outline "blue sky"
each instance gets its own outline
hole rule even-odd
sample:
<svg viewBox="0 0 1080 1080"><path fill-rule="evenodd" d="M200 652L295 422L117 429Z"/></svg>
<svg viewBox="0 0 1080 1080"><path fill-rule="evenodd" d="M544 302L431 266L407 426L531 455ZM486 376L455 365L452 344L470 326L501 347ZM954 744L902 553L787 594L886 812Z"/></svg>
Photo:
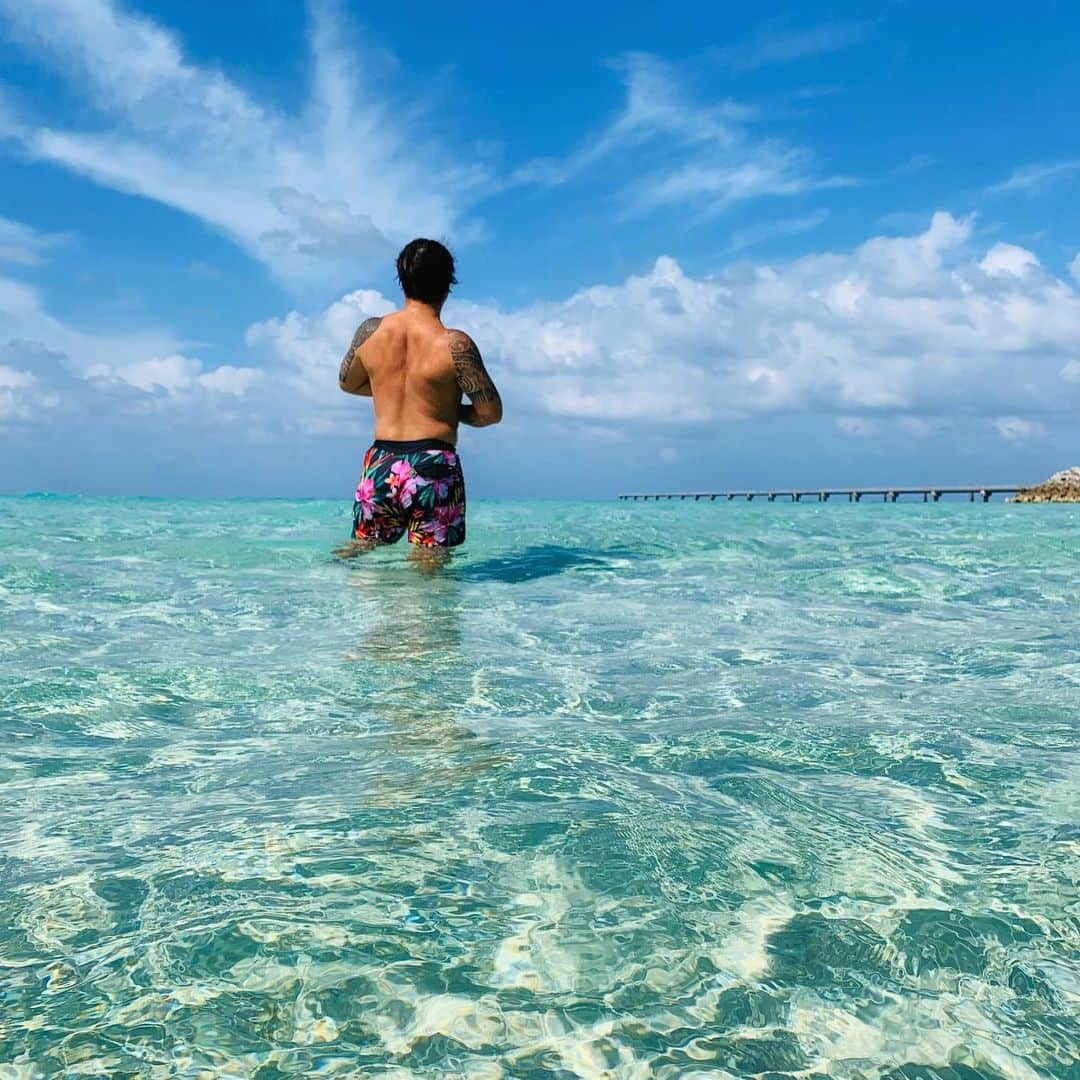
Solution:
<svg viewBox="0 0 1080 1080"><path fill-rule="evenodd" d="M462 436L473 495L607 495L623 489L1035 480L1080 458L1080 301L1078 9L1065 5L918 5L686 5L676 12L651 5L361 5L253 0L225 18L211 5L64 0L0 1L0 490L348 496L370 431L370 405L338 394L336 365L357 321L396 304L392 257L415 234L443 237L458 252L460 285L445 316L473 332L507 400L503 426Z"/></svg>

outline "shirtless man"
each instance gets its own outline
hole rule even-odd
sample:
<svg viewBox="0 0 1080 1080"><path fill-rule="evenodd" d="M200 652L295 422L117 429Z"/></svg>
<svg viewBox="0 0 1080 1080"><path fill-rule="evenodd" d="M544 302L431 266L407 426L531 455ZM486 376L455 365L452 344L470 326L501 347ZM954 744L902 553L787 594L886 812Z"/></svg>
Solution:
<svg viewBox="0 0 1080 1080"><path fill-rule="evenodd" d="M402 309L384 317L366 319L357 330L339 370L339 386L344 392L374 398L374 441L366 454L353 508L353 550L397 541L407 532L409 542L427 548L451 548L465 540L465 485L456 446L458 424L482 427L498 423L502 417L502 401L473 340L463 331L444 327L439 314L455 280L453 255L439 242L417 238L404 247L397 260L397 274L405 299Z"/></svg>

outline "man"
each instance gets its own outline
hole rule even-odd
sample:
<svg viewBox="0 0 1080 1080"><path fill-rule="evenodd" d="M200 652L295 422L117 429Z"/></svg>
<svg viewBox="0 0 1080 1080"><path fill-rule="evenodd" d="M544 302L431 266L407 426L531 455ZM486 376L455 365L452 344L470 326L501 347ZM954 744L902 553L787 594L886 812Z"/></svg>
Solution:
<svg viewBox="0 0 1080 1080"><path fill-rule="evenodd" d="M439 314L456 279L452 254L439 242L417 238L404 247L397 259L397 276L405 297L403 308L389 315L365 320L356 332L338 373L342 391L374 398L374 442L366 454L354 502L352 534L355 548L397 542L406 532L410 543L425 547L452 548L465 540L465 484L456 448L458 423L484 428L502 419L502 401L473 340L463 331L444 327Z"/></svg>

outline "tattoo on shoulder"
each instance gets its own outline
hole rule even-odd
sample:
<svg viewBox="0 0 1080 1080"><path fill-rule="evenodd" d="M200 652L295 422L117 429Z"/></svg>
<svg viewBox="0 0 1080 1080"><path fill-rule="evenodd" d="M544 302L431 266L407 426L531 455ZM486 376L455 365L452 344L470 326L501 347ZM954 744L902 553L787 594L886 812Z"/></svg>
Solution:
<svg viewBox="0 0 1080 1080"><path fill-rule="evenodd" d="M483 363L479 350L469 335L459 331L450 331L450 351L459 388L474 403L494 400L498 398L498 392Z"/></svg>
<svg viewBox="0 0 1080 1080"><path fill-rule="evenodd" d="M382 321L381 317L374 317L366 319L357 329L342 361L339 371L339 382L344 383L354 362L357 350L375 333Z"/></svg>

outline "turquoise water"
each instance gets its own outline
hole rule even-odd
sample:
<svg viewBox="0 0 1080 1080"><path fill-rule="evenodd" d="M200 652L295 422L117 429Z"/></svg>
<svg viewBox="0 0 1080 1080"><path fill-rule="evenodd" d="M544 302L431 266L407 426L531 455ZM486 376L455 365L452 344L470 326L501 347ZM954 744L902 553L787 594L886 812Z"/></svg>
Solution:
<svg viewBox="0 0 1080 1080"><path fill-rule="evenodd" d="M740 1077L956 1078L1078 1076L1080 954L1080 508L1046 506L474 503L469 546L446 570L426 575L395 547L343 565L329 554L348 526L345 504L0 498L0 1078L61 1075L649 1078Z"/></svg>

